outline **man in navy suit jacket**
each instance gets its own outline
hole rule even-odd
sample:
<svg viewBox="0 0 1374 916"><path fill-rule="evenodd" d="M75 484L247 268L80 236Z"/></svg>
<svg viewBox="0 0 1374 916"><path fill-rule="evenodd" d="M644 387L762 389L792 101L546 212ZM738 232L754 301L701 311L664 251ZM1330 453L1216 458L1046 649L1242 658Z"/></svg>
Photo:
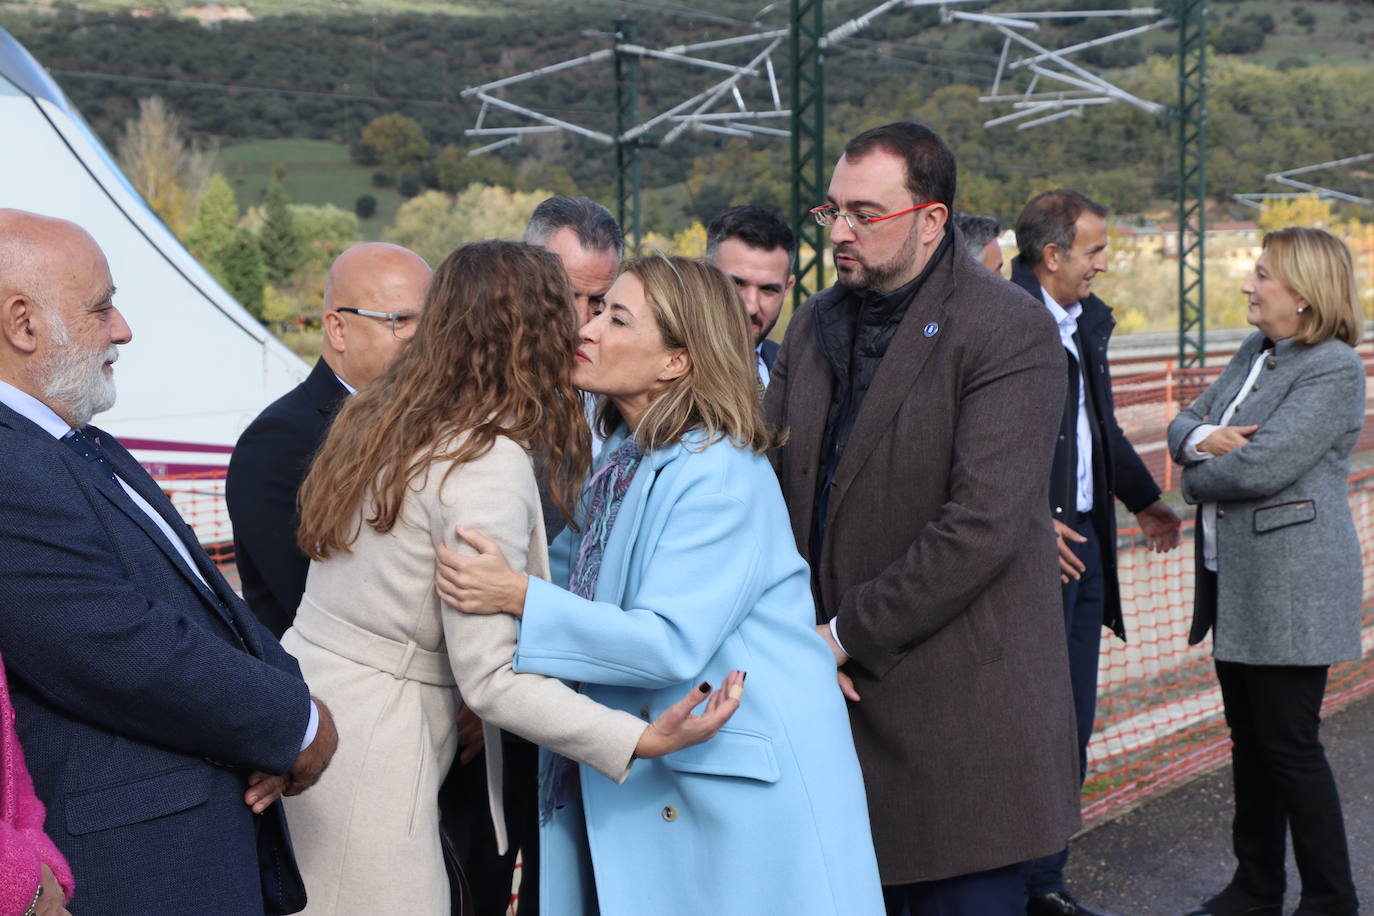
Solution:
<svg viewBox="0 0 1374 916"><path fill-rule="evenodd" d="M724 210L713 219L707 229L706 261L731 278L739 292L746 309L756 344L758 369L761 384L766 387L780 345L766 338L779 319L783 304L795 281L791 271L796 247L793 232L776 212L762 206L736 206Z"/></svg>
<svg viewBox="0 0 1374 916"><path fill-rule="evenodd" d="M295 662L237 598L157 485L110 435L86 424L114 402L113 363L132 333L114 304L109 266L94 239L74 224L13 210L0 210L0 469L0 639L20 734L39 796L47 808L46 831L71 863L78 888L70 911L97 916L158 912L212 916L246 916L298 912L306 901L277 797L312 785L332 755L337 739L327 708L312 699Z"/></svg>
<svg viewBox="0 0 1374 916"><path fill-rule="evenodd" d="M415 332L432 273L423 258L408 249L385 243L363 243L349 248L332 264L324 292L322 353L313 370L302 383L263 410L239 438L229 464L226 483L226 504L234 532L235 556L246 602L259 619L279 638L291 625L304 590L309 561L297 544L297 495L311 462L345 397L383 373Z"/></svg>
<svg viewBox="0 0 1374 916"><path fill-rule="evenodd" d="M1086 752L1094 724L1101 634L1104 624L1124 640L1125 636L1116 565L1116 498L1134 513L1151 547L1161 552L1178 546L1180 519L1160 498L1160 489L1116 421L1106 350L1115 322L1107 305L1091 291L1094 277L1107 269L1108 231L1105 208L1075 190L1046 191L1026 204L1015 225L1019 254L1013 261L1012 280L1046 306L1055 320L1066 355L1067 395L1061 416L1050 485L1050 510L1058 541L1071 677L1079 746L1080 780L1086 768ZM1068 850L1025 864L1029 916L1099 916L1069 895L1062 875Z"/></svg>

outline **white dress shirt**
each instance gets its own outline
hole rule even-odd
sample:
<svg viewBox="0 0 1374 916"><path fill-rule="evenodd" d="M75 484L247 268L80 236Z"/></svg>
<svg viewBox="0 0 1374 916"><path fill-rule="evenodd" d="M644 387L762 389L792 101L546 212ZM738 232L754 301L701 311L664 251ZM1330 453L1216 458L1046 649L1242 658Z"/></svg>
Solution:
<svg viewBox="0 0 1374 916"><path fill-rule="evenodd" d="M0 379L0 402L34 423L56 439L61 440L74 429L46 404ZM116 472L116 480L131 500L154 524L199 580L213 593L213 589L200 573L185 543L175 533L163 517ZM301 746L302 751L313 741L318 728L318 711L312 699L308 725Z"/></svg>
<svg viewBox="0 0 1374 916"><path fill-rule="evenodd" d="M1254 358L1250 372L1235 397L1227 407L1216 424L1203 424L1195 428L1185 441L1182 451L1185 459L1195 462L1211 459L1214 455L1200 451L1198 447L1209 435L1220 427L1228 425L1234 413L1250 392L1266 360L1272 356L1272 351L1262 349ZM1216 573L1216 542L1217 506L1215 502L1204 502L1200 513L1203 544L1203 562L1206 569Z"/></svg>
<svg viewBox="0 0 1374 916"><path fill-rule="evenodd" d="M1086 381L1081 370L1082 358L1074 338L1077 328L1077 321L1083 312L1081 302L1076 302L1066 309L1057 302L1042 286L1041 290L1044 303L1056 322L1063 347L1078 360L1080 368L1080 380L1077 387L1078 395L1076 433L1076 509L1080 514L1092 510L1094 500L1092 466L1093 450L1090 423L1086 403Z"/></svg>
<svg viewBox="0 0 1374 916"><path fill-rule="evenodd" d="M599 455L604 439L598 432L596 422L596 410L598 402L598 396L584 391L579 393L583 400L584 415L591 432L591 459L594 464Z"/></svg>

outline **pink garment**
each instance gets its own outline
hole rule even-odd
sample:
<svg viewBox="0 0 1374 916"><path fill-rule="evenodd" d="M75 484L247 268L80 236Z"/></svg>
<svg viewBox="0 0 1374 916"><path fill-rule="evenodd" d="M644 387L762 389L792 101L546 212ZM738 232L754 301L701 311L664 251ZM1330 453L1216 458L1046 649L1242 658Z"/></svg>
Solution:
<svg viewBox="0 0 1374 916"><path fill-rule="evenodd" d="M74 882L69 866L43 830L45 810L35 793L14 726L15 714L10 701L3 665L0 660L0 916L21 916L32 901L41 879L41 865L47 864L62 887L67 901L71 900Z"/></svg>

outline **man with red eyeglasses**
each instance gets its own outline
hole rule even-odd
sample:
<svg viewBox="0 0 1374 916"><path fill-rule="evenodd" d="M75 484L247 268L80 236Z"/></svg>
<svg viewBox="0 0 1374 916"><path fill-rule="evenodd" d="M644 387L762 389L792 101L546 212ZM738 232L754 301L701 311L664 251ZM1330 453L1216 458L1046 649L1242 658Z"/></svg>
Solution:
<svg viewBox="0 0 1374 916"><path fill-rule="evenodd" d="M812 296L791 319L763 406L770 422L790 429L790 439L773 454L798 546L811 566L821 634L835 654L867 788L872 828L889 913L1023 916L1027 903L1018 863L1062 848L1079 823L1076 745L1053 533L1043 507L1067 376L1057 333L1042 304L969 258L962 238L948 227L957 178L954 155L934 131L900 121L865 132L849 142L832 175L827 202L812 212L830 231L837 285Z"/></svg>

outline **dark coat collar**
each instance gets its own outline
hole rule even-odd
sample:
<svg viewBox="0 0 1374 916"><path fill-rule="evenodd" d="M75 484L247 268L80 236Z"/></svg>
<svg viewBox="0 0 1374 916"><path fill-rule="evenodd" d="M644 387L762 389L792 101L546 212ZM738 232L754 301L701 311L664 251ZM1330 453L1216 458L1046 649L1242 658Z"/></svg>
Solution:
<svg viewBox="0 0 1374 916"><path fill-rule="evenodd" d="M1079 330L1086 334L1094 331L1100 326L1109 322L1114 325L1111 308L1095 294L1091 294L1080 302L1083 310L1078 322ZM1031 267L1025 263L1021 256L1018 255L1011 260L1012 268L1011 281L1031 294L1038 302L1043 302L1042 286Z"/></svg>
<svg viewBox="0 0 1374 916"><path fill-rule="evenodd" d="M105 475L91 470L80 457L41 427L4 404L0 404L0 424L51 447L72 472L74 478L92 487L143 531L154 545L181 574L189 586L204 598L207 606L230 625L230 630L242 630L231 622L231 613L226 605L230 594L218 595L214 583L223 583L222 578L194 540L183 535L183 542L194 562L205 564L197 577L149 516L131 501L120 485ZM189 532L186 524L148 474L111 434L97 427L90 427L103 442L106 459L123 480L151 506L174 532Z"/></svg>
<svg viewBox="0 0 1374 916"><path fill-rule="evenodd" d="M348 391L340 381L336 374L321 356L302 384L303 389L312 403L321 414L332 416L339 408L348 395Z"/></svg>

